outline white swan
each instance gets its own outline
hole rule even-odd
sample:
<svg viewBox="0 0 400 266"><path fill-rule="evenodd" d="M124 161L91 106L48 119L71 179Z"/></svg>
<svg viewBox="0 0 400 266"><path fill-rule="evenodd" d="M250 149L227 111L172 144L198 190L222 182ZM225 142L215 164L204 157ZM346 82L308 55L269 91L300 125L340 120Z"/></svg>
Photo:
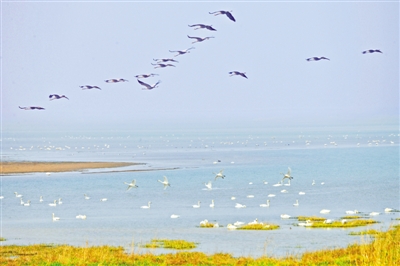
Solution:
<svg viewBox="0 0 400 266"><path fill-rule="evenodd" d="M54 221L58 221L61 219L59 217L55 217L54 213L52 213L52 220Z"/></svg>
<svg viewBox="0 0 400 266"><path fill-rule="evenodd" d="M305 223L303 222L297 224L300 226L304 226L308 227L313 225L313 223L309 220L308 219Z"/></svg>
<svg viewBox="0 0 400 266"><path fill-rule="evenodd" d="M269 201L268 199L266 204L260 204L260 207L269 207L270 205L270 199Z"/></svg>
<svg viewBox="0 0 400 266"><path fill-rule="evenodd" d="M286 214L282 214L279 216L283 219L287 219L291 217L290 215Z"/></svg>
<svg viewBox="0 0 400 266"><path fill-rule="evenodd" d="M268 197L275 197L277 195L273 194L269 194Z"/></svg>
<svg viewBox="0 0 400 266"><path fill-rule="evenodd" d="M254 225L259 224L257 217L254 221L248 223L248 225Z"/></svg>
<svg viewBox="0 0 400 266"><path fill-rule="evenodd" d="M352 211L351 210L347 211L344 213L348 214L352 215L350 214L356 214L360 212L356 210Z"/></svg>
<svg viewBox="0 0 400 266"><path fill-rule="evenodd" d="M200 203L201 203L199 200L197 205L192 205L193 208L200 208Z"/></svg>
<svg viewBox="0 0 400 266"><path fill-rule="evenodd" d="M307 193L303 192L299 192L299 195L305 195Z"/></svg>
<svg viewBox="0 0 400 266"><path fill-rule="evenodd" d="M76 219L80 219L84 220L88 217L85 215L80 215L82 214L78 215L77 214Z"/></svg>
<svg viewBox="0 0 400 266"><path fill-rule="evenodd" d="M254 198L254 195L247 195L247 198Z"/></svg>
<svg viewBox="0 0 400 266"><path fill-rule="evenodd" d="M283 193L288 193L288 191L284 189L279 192Z"/></svg>
<svg viewBox="0 0 400 266"><path fill-rule="evenodd" d="M331 219L326 219L324 222L324 224L332 224L333 222L333 220Z"/></svg>
<svg viewBox="0 0 400 266"><path fill-rule="evenodd" d="M138 186L136 184L136 180L135 179L131 181L131 183L124 182L124 184L128 185L127 191L131 189L132 188L137 188Z"/></svg>
<svg viewBox="0 0 400 266"><path fill-rule="evenodd" d="M108 200L107 198L104 198L100 199L100 201L104 202Z"/></svg>
<svg viewBox="0 0 400 266"><path fill-rule="evenodd" d="M214 205L214 200L212 200L212 202L209 206L211 207L209 208L214 208L215 204Z"/></svg>
<svg viewBox="0 0 400 266"><path fill-rule="evenodd" d="M200 226L208 224L208 220L206 219L201 221L200 222Z"/></svg>
<svg viewBox="0 0 400 266"><path fill-rule="evenodd" d="M20 198L20 205L24 205L24 202L22 198Z"/></svg>
<svg viewBox="0 0 400 266"><path fill-rule="evenodd" d="M231 200L235 200L237 198L233 196L232 195Z"/></svg>
<svg viewBox="0 0 400 266"><path fill-rule="evenodd" d="M20 198L24 195L19 194L16 192L13 193L15 194L17 198Z"/></svg>
<svg viewBox="0 0 400 266"><path fill-rule="evenodd" d="M57 205L57 200L53 200L55 201L52 203L47 204L52 207L58 206Z"/></svg>
<svg viewBox="0 0 400 266"><path fill-rule="evenodd" d="M379 212L372 212L368 215L372 216L376 216L380 214Z"/></svg>
<svg viewBox="0 0 400 266"><path fill-rule="evenodd" d="M234 225L230 224L227 225L227 226L228 231L229 230L234 230L238 228Z"/></svg>
<svg viewBox="0 0 400 266"><path fill-rule="evenodd" d="M215 176L215 180L217 180L217 178L221 178L224 179L225 175L223 173L224 170L223 169L218 172L220 173L213 173L217 176Z"/></svg>
<svg viewBox="0 0 400 266"><path fill-rule="evenodd" d="M158 180L158 182L162 183L164 186L164 191L169 185L170 187L170 184L166 176L163 176L164 180L165 181Z"/></svg>
<svg viewBox="0 0 400 266"><path fill-rule="evenodd" d="M330 210L326 209L323 209L319 212L322 214L326 214L330 213Z"/></svg>
<svg viewBox="0 0 400 266"><path fill-rule="evenodd" d="M267 181L263 181L263 184L266 185L269 183Z"/></svg>
<svg viewBox="0 0 400 266"><path fill-rule="evenodd" d="M85 194L84 193L84 197L87 201L88 200L91 198Z"/></svg>
<svg viewBox="0 0 400 266"><path fill-rule="evenodd" d="M209 191L210 190L212 189L212 182L210 181L207 183L205 183L205 185Z"/></svg>
<svg viewBox="0 0 400 266"><path fill-rule="evenodd" d="M213 226L215 228L219 228L219 225L217 221Z"/></svg>
<svg viewBox="0 0 400 266"><path fill-rule="evenodd" d="M150 209L151 201L150 202L149 200L148 205L142 206L139 208L146 209Z"/></svg>
<svg viewBox="0 0 400 266"><path fill-rule="evenodd" d="M293 205L293 206L298 207L299 206L299 202L297 198L296 201Z"/></svg>
<svg viewBox="0 0 400 266"><path fill-rule="evenodd" d="M236 226L244 225L244 223L245 222L237 221L233 224Z"/></svg>
<svg viewBox="0 0 400 266"><path fill-rule="evenodd" d="M175 219L180 217L180 215L172 214L170 217L170 218Z"/></svg>
<svg viewBox="0 0 400 266"><path fill-rule="evenodd" d="M246 205L243 205L239 203L236 203L235 208L246 208Z"/></svg>
<svg viewBox="0 0 400 266"><path fill-rule="evenodd" d="M22 205L26 206L30 206L30 202L32 201L28 200L27 202Z"/></svg>
<svg viewBox="0 0 400 266"><path fill-rule="evenodd" d="M313 180L312 185L315 185L315 180Z"/></svg>
<svg viewBox="0 0 400 266"><path fill-rule="evenodd" d="M43 201L43 196L40 196L39 202L43 202L44 200Z"/></svg>
<svg viewBox="0 0 400 266"><path fill-rule="evenodd" d="M62 203L62 198L60 198L58 199L58 203L60 206L63 202Z"/></svg>

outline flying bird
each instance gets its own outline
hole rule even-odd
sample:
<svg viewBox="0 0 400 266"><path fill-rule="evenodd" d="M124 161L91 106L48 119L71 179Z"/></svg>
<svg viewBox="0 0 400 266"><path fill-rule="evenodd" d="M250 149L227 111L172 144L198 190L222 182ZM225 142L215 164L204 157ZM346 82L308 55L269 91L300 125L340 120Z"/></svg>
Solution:
<svg viewBox="0 0 400 266"><path fill-rule="evenodd" d="M212 31L216 31L216 29L212 27L212 25L196 24L192 24L194 25L187 25L190 27L197 27L193 30L202 29L207 29Z"/></svg>
<svg viewBox="0 0 400 266"><path fill-rule="evenodd" d="M30 106L28 107L23 107L19 106L20 109L29 110L36 110L34 109L39 110L45 110L45 108L41 107Z"/></svg>
<svg viewBox="0 0 400 266"><path fill-rule="evenodd" d="M372 53L379 52L377 53L381 53L383 52L377 49L371 49L369 50L363 51L362 54Z"/></svg>
<svg viewBox="0 0 400 266"><path fill-rule="evenodd" d="M195 47L191 47L191 48L189 48L185 50L171 51L172 50L168 50L173 53L175 53L173 52L179 53L174 56L174 57L188 53L190 53L190 51L191 49L195 49Z"/></svg>
<svg viewBox="0 0 400 266"><path fill-rule="evenodd" d="M101 88L97 86L86 85L82 86L78 86L84 90L87 89L97 89L101 90Z"/></svg>
<svg viewBox="0 0 400 266"><path fill-rule="evenodd" d="M124 79L120 78L122 79L109 79L104 81L107 83L113 83L124 82L128 82L128 80Z"/></svg>
<svg viewBox="0 0 400 266"><path fill-rule="evenodd" d="M294 179L293 178L291 175L291 169L292 168L288 167L288 172L285 174L281 173L284 177L283 176L282 181L285 179L289 179L290 182L290 179Z"/></svg>
<svg viewBox="0 0 400 266"><path fill-rule="evenodd" d="M176 67L175 65L170 64L166 64L158 63L156 64L150 63L156 67L153 68L164 68L169 66Z"/></svg>
<svg viewBox="0 0 400 266"><path fill-rule="evenodd" d="M164 180L165 181L158 180L158 182L162 183L164 186L164 191L169 185L170 187L170 182L169 184L168 180L166 176L163 176Z"/></svg>
<svg viewBox="0 0 400 266"><path fill-rule="evenodd" d="M229 71L230 76L239 75L245 78L249 78L245 75L246 73L245 72L241 73L243 72L235 71L231 71L230 73Z"/></svg>
<svg viewBox="0 0 400 266"><path fill-rule="evenodd" d="M131 189L132 188L137 188L138 186L136 184L136 180L135 179L130 183L124 182L124 184L128 185L127 191Z"/></svg>
<svg viewBox="0 0 400 266"><path fill-rule="evenodd" d="M64 95L61 95L61 96L57 94L51 94L53 95L49 95L49 99L52 100L58 99L65 98L69 100L69 98Z"/></svg>
<svg viewBox="0 0 400 266"><path fill-rule="evenodd" d="M174 59L167 58L163 58L161 59L153 59L154 61L161 62L179 62Z"/></svg>
<svg viewBox="0 0 400 266"><path fill-rule="evenodd" d="M152 77L156 75L157 75L159 74L155 74L151 73L152 74L146 74L136 75L135 77L139 79L140 78L147 78Z"/></svg>
<svg viewBox="0 0 400 266"><path fill-rule="evenodd" d="M225 15L231 20L235 22L236 22L236 21L232 14L230 13L233 11L217 11L213 12L209 12L209 14L214 14L214 16L221 15Z"/></svg>
<svg viewBox="0 0 400 266"><path fill-rule="evenodd" d="M216 181L218 177L219 178L220 178L224 179L225 175L223 174L223 170L220 170L219 174L218 172L217 175L215 172L214 174L216 174L216 175L215 178Z"/></svg>
<svg viewBox="0 0 400 266"><path fill-rule="evenodd" d="M201 42L207 40L211 38L215 38L213 36L209 37L202 38L200 37L192 37L188 35L187 34L188 38L195 39L197 40L195 41L193 41L192 44L197 42Z"/></svg>
<svg viewBox="0 0 400 266"><path fill-rule="evenodd" d="M305 59L308 61L318 61L323 59L327 60L331 60L329 58L323 57L313 57Z"/></svg>
<svg viewBox="0 0 400 266"><path fill-rule="evenodd" d="M150 85L146 83L141 81L141 80L138 79L137 81L142 85L146 87L142 89L144 89L151 90L158 87L157 85L162 81L159 81L153 85Z"/></svg>

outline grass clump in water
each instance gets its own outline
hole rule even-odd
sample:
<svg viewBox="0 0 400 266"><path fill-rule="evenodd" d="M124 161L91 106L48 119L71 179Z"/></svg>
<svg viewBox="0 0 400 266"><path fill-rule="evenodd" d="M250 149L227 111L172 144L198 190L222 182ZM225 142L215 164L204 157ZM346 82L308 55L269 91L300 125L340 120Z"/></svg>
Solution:
<svg viewBox="0 0 400 266"><path fill-rule="evenodd" d="M0 241L6 241L6 239L2 237L0 237Z"/></svg>
<svg viewBox="0 0 400 266"><path fill-rule="evenodd" d="M197 247L196 243L183 240L177 240L159 239L152 239L151 242L144 245L141 247L150 248L158 248L175 249L179 250L186 249L192 249Z"/></svg>
<svg viewBox="0 0 400 266"><path fill-rule="evenodd" d="M298 217L298 221L305 221L309 220L313 222L316 221L324 221L327 219L323 217L311 216L298 216L297 219Z"/></svg>
<svg viewBox="0 0 400 266"><path fill-rule="evenodd" d="M378 223L377 221L369 219L368 220L364 219L353 219L355 220L344 221L346 222L340 221L334 221L331 223L318 222L314 222L310 227L315 228L346 228L353 227L364 226L373 224Z"/></svg>
<svg viewBox="0 0 400 266"><path fill-rule="evenodd" d="M209 222L204 222L206 223L201 223L200 226L202 228L212 228L216 227L216 224Z"/></svg>
<svg viewBox="0 0 400 266"><path fill-rule="evenodd" d="M362 216L356 215L347 215L349 216L344 216L340 218L342 219L358 219L362 218Z"/></svg>
<svg viewBox="0 0 400 266"><path fill-rule="evenodd" d="M249 224L238 227L237 230L274 230L279 228L279 225L273 224L260 223L256 224Z"/></svg>

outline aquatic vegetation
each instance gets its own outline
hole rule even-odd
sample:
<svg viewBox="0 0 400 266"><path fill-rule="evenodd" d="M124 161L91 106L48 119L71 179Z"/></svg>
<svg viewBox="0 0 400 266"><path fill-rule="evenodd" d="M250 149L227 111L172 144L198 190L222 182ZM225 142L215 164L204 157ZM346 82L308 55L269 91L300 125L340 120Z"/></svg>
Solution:
<svg viewBox="0 0 400 266"><path fill-rule="evenodd" d="M279 225L273 224L260 223L256 224L249 224L238 227L237 230L274 230L279 228Z"/></svg>
<svg viewBox="0 0 400 266"><path fill-rule="evenodd" d="M206 223L201 223L200 226L202 228L213 228L217 225L216 224L208 222L204 222Z"/></svg>
<svg viewBox="0 0 400 266"><path fill-rule="evenodd" d="M339 219L358 219L362 218L362 216L356 215L347 215L349 216L344 216Z"/></svg>
<svg viewBox="0 0 400 266"><path fill-rule="evenodd" d="M288 255L287 257L275 258L264 256L259 258L245 257L234 257L230 254L226 253L218 253L210 255L200 252L183 252L155 255L150 253L138 254L132 252L128 254L123 247L100 246L88 247L75 247L67 245L31 245L27 246L5 245L1 246L0 253L0 265L113 265L279 265L295 266L306 265L399 265L400 259L400 226L394 226L387 231L376 235L372 240L368 235L362 236L360 243L353 244L344 248L326 249L318 251L306 252L302 255Z"/></svg>
<svg viewBox="0 0 400 266"><path fill-rule="evenodd" d="M309 220L313 222L316 221L324 221L327 219L323 217L311 216L299 216L297 217L298 221L305 221Z"/></svg>
<svg viewBox="0 0 400 266"><path fill-rule="evenodd" d="M183 240L178 240L158 239L152 239L151 242L144 245L142 245L142 247L149 248L157 248L176 249L180 250L183 249L192 249L197 247L196 243L194 242L190 242Z"/></svg>
<svg viewBox="0 0 400 266"><path fill-rule="evenodd" d="M6 239L2 237L0 237L0 241L6 241Z"/></svg>
<svg viewBox="0 0 400 266"><path fill-rule="evenodd" d="M355 232L350 232L349 235L374 235L381 234L381 232L377 230L373 229L368 229L370 230L366 230Z"/></svg>
<svg viewBox="0 0 400 266"><path fill-rule="evenodd" d="M377 221L369 219L368 220L364 219L353 219L355 220L341 221L334 221L331 223L318 222L314 222L310 227L313 228L344 228L353 227L364 226L376 223L378 223Z"/></svg>

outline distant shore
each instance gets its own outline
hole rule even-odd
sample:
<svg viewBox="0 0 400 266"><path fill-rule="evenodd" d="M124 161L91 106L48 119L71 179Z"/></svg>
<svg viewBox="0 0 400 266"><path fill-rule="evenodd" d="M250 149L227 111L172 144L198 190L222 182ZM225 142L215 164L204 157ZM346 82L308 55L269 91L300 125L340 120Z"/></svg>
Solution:
<svg viewBox="0 0 400 266"><path fill-rule="evenodd" d="M143 165L140 163L114 162L1 162L0 173L1 175L12 174L28 173L45 172L61 172L80 171L88 169L114 168L135 165Z"/></svg>

